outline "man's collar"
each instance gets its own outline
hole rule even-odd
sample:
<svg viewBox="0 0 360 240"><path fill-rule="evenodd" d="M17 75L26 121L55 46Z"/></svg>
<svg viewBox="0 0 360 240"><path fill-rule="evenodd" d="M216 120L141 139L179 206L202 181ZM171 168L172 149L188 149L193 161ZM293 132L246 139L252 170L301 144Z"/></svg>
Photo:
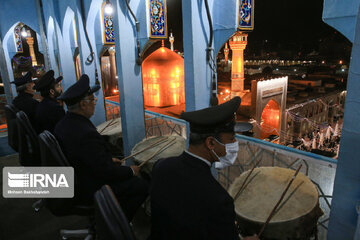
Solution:
<svg viewBox="0 0 360 240"><path fill-rule="evenodd" d="M204 162L210 167L211 167L211 162L195 154L190 152L187 150L185 150L186 153L194 157L199 159L200 160Z"/></svg>

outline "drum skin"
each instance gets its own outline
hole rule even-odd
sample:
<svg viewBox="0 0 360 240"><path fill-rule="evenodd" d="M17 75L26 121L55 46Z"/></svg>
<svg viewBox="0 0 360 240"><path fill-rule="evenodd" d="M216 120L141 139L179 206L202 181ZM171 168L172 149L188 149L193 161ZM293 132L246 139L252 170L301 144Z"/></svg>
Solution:
<svg viewBox="0 0 360 240"><path fill-rule="evenodd" d="M136 144L132 150L131 154L132 154L146 148L151 145L162 139L165 141L135 156L134 157L134 163L140 164L152 156L160 149L164 147L169 144L166 148L162 150L157 154L148 162L142 167L141 171L145 173L146 175L151 176L152 169L154 164L160 159L165 158L181 155L186 148L186 141L184 137L178 136L158 136L160 137L155 137L144 139L140 142Z"/></svg>
<svg viewBox="0 0 360 240"><path fill-rule="evenodd" d="M279 207L279 209L273 217L262 235L262 239L308 239L315 234L318 220L323 213L319 205L319 195L316 186L312 183L310 179L300 172L295 179L292 184ZM280 198L295 171L287 168L271 167L261 167L255 169L249 178L248 183L245 188L239 196L234 202L238 225L241 234L246 236L259 233L268 216ZM229 193L233 198L238 193L241 186L249 172L248 171L241 174L233 183L229 189Z"/></svg>

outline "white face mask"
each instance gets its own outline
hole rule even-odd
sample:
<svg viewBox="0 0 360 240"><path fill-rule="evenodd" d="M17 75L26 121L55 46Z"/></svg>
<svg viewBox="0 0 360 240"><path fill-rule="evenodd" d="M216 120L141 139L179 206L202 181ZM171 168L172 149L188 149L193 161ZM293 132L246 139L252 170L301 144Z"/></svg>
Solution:
<svg viewBox="0 0 360 240"><path fill-rule="evenodd" d="M222 169L229 166L233 165L237 158L237 156L239 148L238 142L236 141L232 143L224 144L215 139L218 143L224 146L225 146L226 151L226 155L222 157L220 157L216 154L214 150L212 150L215 155L219 160L219 162L215 162L215 168L218 169Z"/></svg>

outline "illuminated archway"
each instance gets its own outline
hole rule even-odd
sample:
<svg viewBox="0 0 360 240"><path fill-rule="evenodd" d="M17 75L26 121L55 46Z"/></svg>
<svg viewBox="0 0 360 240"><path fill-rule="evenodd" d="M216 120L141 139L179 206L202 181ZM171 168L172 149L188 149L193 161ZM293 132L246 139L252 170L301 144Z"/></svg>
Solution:
<svg viewBox="0 0 360 240"><path fill-rule="evenodd" d="M45 71L43 54L40 52L38 43L37 39L39 36L33 29L26 25L20 22L16 26L14 29L14 36L16 48L16 52L11 59L13 73L15 78L20 77L27 71L31 71L34 77L40 78Z"/></svg>
<svg viewBox="0 0 360 240"><path fill-rule="evenodd" d="M271 99L267 104L263 110L261 117L261 139L267 138L271 135L275 135L280 136L280 121L281 115L280 106L275 100Z"/></svg>

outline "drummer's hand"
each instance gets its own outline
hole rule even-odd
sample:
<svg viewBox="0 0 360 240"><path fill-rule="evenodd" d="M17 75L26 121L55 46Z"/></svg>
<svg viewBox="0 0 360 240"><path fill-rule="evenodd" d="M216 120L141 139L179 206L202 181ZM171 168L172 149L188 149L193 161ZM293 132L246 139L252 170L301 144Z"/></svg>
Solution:
<svg viewBox="0 0 360 240"><path fill-rule="evenodd" d="M121 163L125 162L117 158L112 158L112 160L114 163L118 163L123 164Z"/></svg>
<svg viewBox="0 0 360 240"><path fill-rule="evenodd" d="M134 172L134 176L139 176L140 168L138 166L134 165L130 166L130 167L133 171Z"/></svg>
<svg viewBox="0 0 360 240"><path fill-rule="evenodd" d="M256 234L252 236L249 236L242 239L244 240L259 240L258 236Z"/></svg>

